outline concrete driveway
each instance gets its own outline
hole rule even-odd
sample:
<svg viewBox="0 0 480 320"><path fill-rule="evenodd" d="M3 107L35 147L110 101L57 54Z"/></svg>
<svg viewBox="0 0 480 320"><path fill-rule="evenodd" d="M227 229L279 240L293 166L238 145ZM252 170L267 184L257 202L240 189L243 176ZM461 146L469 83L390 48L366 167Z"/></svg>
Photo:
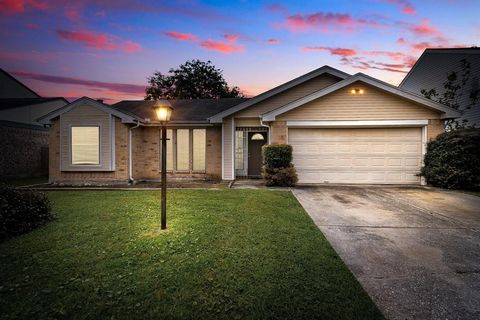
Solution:
<svg viewBox="0 0 480 320"><path fill-rule="evenodd" d="M292 191L341 257L388 319L480 319L480 197L460 193L420 187L356 186L323 186L299 188Z"/></svg>

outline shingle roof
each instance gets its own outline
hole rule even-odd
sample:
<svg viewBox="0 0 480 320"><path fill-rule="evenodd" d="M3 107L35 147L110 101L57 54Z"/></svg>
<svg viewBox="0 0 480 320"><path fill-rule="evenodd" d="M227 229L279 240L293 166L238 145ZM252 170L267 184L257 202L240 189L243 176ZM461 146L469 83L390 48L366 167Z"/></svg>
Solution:
<svg viewBox="0 0 480 320"><path fill-rule="evenodd" d="M52 101L63 100L67 103L68 103L68 101L61 97L54 97L52 98L16 98L0 99L0 110L4 110L14 108L22 107L30 105L34 105Z"/></svg>
<svg viewBox="0 0 480 320"><path fill-rule="evenodd" d="M221 99L202 99L180 100L169 100L174 110L171 118L171 122L208 122L207 118L224 111L247 100L247 98L223 98ZM133 100L124 100L110 106L111 107L122 112L133 115L140 118L147 119L151 119L152 122L155 122L156 117L153 110L154 101Z"/></svg>

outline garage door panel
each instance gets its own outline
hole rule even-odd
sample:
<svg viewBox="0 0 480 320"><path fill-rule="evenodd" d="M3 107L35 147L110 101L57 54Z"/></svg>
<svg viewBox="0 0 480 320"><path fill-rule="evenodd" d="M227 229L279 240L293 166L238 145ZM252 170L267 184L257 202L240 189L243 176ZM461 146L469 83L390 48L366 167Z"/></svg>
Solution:
<svg viewBox="0 0 480 320"><path fill-rule="evenodd" d="M293 162L296 167L300 183L321 183L326 182L341 183L419 183L420 179L416 174L420 171L421 161L421 128L335 129L296 129L289 129L289 142L293 148Z"/></svg>

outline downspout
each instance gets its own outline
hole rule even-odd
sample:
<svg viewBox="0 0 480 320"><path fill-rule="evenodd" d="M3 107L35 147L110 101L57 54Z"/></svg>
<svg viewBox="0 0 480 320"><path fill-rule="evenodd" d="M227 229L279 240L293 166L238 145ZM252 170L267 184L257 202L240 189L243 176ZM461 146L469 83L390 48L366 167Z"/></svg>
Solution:
<svg viewBox="0 0 480 320"><path fill-rule="evenodd" d="M137 123L135 126L129 128L129 144L128 142L129 148L129 184L132 184L134 180L133 179L133 170L132 151L132 140L133 142L132 135L132 131L140 126L140 122L138 120Z"/></svg>
<svg viewBox="0 0 480 320"><path fill-rule="evenodd" d="M260 125L264 127L268 128L268 144L271 144L271 130L270 126L264 123L261 115L260 118Z"/></svg>

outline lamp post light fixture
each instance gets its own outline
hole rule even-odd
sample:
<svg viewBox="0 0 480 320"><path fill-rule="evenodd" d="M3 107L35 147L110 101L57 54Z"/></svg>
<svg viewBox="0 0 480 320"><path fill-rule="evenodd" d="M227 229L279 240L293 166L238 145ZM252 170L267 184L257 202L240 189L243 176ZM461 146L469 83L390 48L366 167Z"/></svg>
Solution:
<svg viewBox="0 0 480 320"><path fill-rule="evenodd" d="M161 191L161 230L166 229L166 178L167 180L166 171L166 167L167 139L166 128L167 124L170 120L173 109L169 101L165 100L156 100L153 106L154 111L161 126Z"/></svg>

